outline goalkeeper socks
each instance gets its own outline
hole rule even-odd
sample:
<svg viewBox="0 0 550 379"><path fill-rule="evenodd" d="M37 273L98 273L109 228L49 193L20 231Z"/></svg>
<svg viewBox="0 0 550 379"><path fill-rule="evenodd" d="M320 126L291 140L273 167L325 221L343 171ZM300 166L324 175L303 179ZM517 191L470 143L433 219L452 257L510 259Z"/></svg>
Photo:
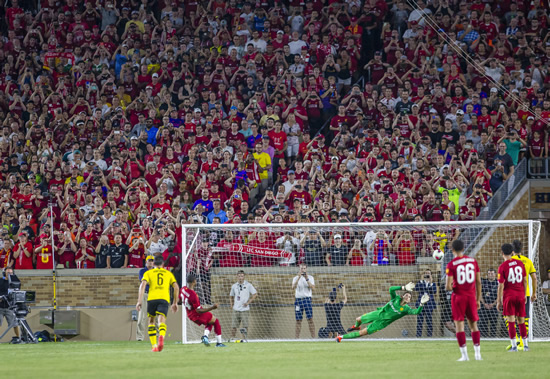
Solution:
<svg viewBox="0 0 550 379"><path fill-rule="evenodd" d="M466 337L465 332L457 332L456 334L456 338L459 346L461 349L466 347Z"/></svg>
<svg viewBox="0 0 550 379"><path fill-rule="evenodd" d="M349 333L342 336L343 339L352 339L360 337L360 332L356 331Z"/></svg>
<svg viewBox="0 0 550 379"><path fill-rule="evenodd" d="M517 346L516 345L516 326L515 322L508 322L508 329L509 337L512 341L513 339L512 346L513 347Z"/></svg>
<svg viewBox="0 0 550 379"><path fill-rule="evenodd" d="M157 332L155 324L149 324L148 329L148 333L152 346L158 345L157 344Z"/></svg>
<svg viewBox="0 0 550 379"><path fill-rule="evenodd" d="M161 336L165 336L166 334L166 324L164 323L160 323L159 326L159 335Z"/></svg>
<svg viewBox="0 0 550 379"><path fill-rule="evenodd" d="M475 331L471 332L472 341L475 347L480 345L480 331Z"/></svg>
<svg viewBox="0 0 550 379"><path fill-rule="evenodd" d="M360 321L359 319L357 322L356 320L355 327L359 327L362 323L361 319Z"/></svg>

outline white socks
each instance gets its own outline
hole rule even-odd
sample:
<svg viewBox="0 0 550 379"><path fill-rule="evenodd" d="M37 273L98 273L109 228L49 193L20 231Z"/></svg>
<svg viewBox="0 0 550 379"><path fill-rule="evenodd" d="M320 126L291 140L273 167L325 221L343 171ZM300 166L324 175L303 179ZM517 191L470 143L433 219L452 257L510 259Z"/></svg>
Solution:
<svg viewBox="0 0 550 379"><path fill-rule="evenodd" d="M510 340L511 342L511 344L512 348L516 348L517 346L517 342L515 338L514 338Z"/></svg>
<svg viewBox="0 0 550 379"><path fill-rule="evenodd" d="M475 359L479 361L483 359L482 358L480 352L480 345L474 345Z"/></svg>
<svg viewBox="0 0 550 379"><path fill-rule="evenodd" d="M210 330L206 329L204 331L204 336L208 337L210 333Z"/></svg>
<svg viewBox="0 0 550 379"><path fill-rule="evenodd" d="M220 335L216 335L216 342L218 343L222 343L222 336Z"/></svg>

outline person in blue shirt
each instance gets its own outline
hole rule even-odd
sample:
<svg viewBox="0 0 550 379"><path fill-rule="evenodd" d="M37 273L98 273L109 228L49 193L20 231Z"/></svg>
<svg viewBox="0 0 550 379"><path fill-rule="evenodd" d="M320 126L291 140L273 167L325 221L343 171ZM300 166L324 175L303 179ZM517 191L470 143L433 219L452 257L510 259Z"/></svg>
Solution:
<svg viewBox="0 0 550 379"><path fill-rule="evenodd" d="M255 144L259 139L261 143L262 136L258 131L258 126L256 123L252 123L250 127L251 131L251 135L249 135L246 139L246 141L248 149L253 149Z"/></svg>
<svg viewBox="0 0 550 379"><path fill-rule="evenodd" d="M148 322L147 311L145 308L142 308L138 314L136 334L136 341L143 341L147 331ZM140 284L145 273L145 272L153 268L154 257L151 255L146 257L146 267L140 269L139 274L139 282ZM146 302L147 297L149 288L147 284L144 295L144 301Z"/></svg>
<svg viewBox="0 0 550 379"><path fill-rule="evenodd" d="M246 163L244 162L239 162L238 167L238 168L234 170L235 180L234 185L234 189L236 189L240 180L243 180L245 184L246 183L248 182L248 175L246 169Z"/></svg>
<svg viewBox="0 0 550 379"><path fill-rule="evenodd" d="M203 215L207 216L213 209L213 203L209 198L209 190L204 188L201 192L201 199L197 200L193 205L192 209L195 210L195 209L199 204L203 206L204 210Z"/></svg>
<svg viewBox="0 0 550 379"><path fill-rule="evenodd" d="M158 128L156 128L153 124L153 119L151 118L147 118L146 121L146 126L145 130L148 136L147 141L147 143L151 143L154 147L156 145L157 141L156 142L156 137L158 132Z"/></svg>
<svg viewBox="0 0 550 379"><path fill-rule="evenodd" d="M221 224L222 224L228 221L227 215L226 215L225 211L221 209L221 206L220 199L214 199L213 202L213 210L208 214L207 218L208 224L212 224L215 217L219 218Z"/></svg>

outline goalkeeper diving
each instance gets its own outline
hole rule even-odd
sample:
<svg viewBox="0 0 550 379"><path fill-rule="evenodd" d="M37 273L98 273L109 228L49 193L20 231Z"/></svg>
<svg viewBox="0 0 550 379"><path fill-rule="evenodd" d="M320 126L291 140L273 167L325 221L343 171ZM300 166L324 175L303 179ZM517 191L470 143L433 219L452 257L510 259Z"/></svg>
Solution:
<svg viewBox="0 0 550 379"><path fill-rule="evenodd" d="M424 304L428 302L430 298L428 294L423 295L420 302L420 306L416 309L412 309L408 304L411 300L415 284L411 282L404 286L391 286L389 289L391 300L384 306L379 308L375 311L367 313L357 318L355 325L348 329L348 333L342 336L337 336L336 341L340 342L344 339L352 339L367 335L371 335L385 328L395 321L407 315L417 315L422 311ZM395 292L399 290L407 291L401 297ZM368 326L362 329L359 327L364 324Z"/></svg>

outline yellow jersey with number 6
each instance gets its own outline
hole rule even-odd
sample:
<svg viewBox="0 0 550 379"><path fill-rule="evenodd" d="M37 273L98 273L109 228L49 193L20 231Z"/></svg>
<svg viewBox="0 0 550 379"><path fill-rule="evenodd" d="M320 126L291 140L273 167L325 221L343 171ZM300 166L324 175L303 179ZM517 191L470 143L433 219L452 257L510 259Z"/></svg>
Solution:
<svg viewBox="0 0 550 379"><path fill-rule="evenodd" d="M146 281L149 285L148 301L151 300L165 300L170 304L170 289L175 282L176 284L176 280L173 274L169 271L163 268L154 268L145 272L142 281Z"/></svg>

